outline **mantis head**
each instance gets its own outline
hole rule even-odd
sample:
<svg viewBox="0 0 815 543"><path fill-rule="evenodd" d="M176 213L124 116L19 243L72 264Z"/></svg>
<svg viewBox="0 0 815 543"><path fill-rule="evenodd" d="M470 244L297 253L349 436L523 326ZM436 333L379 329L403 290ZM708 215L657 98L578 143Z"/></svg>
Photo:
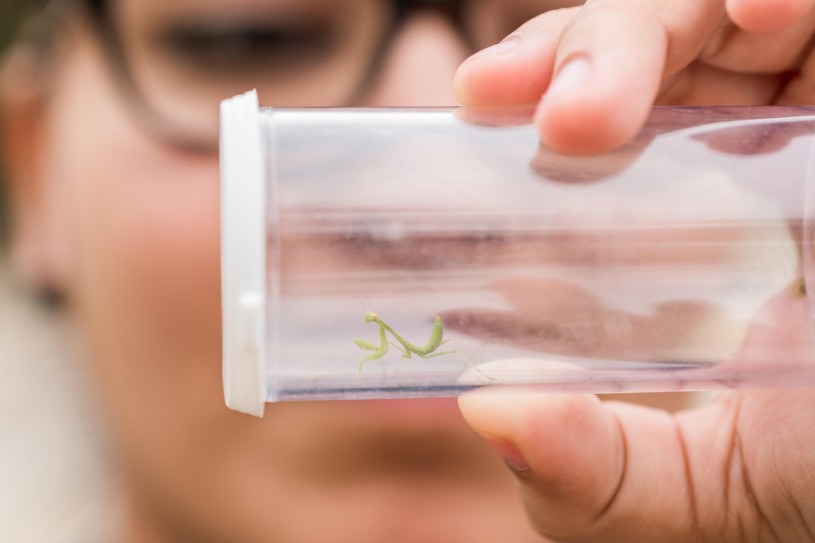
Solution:
<svg viewBox="0 0 815 543"><path fill-rule="evenodd" d="M378 315L375 313L370 311L366 311L364 315L364 320L366 324L372 322L374 322L377 318L378 320Z"/></svg>

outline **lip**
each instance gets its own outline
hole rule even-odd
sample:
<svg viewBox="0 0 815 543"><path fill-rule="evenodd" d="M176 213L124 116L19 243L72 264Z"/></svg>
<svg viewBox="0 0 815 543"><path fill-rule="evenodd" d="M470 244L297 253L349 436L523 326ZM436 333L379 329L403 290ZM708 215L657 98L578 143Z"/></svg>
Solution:
<svg viewBox="0 0 815 543"><path fill-rule="evenodd" d="M533 352L576 357L592 357L607 349L612 343L607 335L605 322L610 310L595 295L573 282L553 278L519 277L494 283L489 289L501 296L510 309L479 307L462 307L448 310L441 314L446 330L465 335L488 344L501 345Z"/></svg>
<svg viewBox="0 0 815 543"><path fill-rule="evenodd" d="M396 425L413 424L452 425L463 421L455 398L424 398L417 399L361 400L352 403L361 411L365 411L367 417L374 419L384 419Z"/></svg>
<svg viewBox="0 0 815 543"><path fill-rule="evenodd" d="M610 361L659 363L662 367L693 368L710 364L710 360L702 359L691 350L685 355L678 340L688 335L693 327L705 322L724 323L716 307L693 300L674 300L656 305L653 314L638 315L608 310L599 305L587 306L571 315L565 310L548 315L528 311L525 316L519 316L517 312L476 308L452 310L441 314L447 330L466 335L486 343L499 344L534 352L594 361L603 365Z"/></svg>
<svg viewBox="0 0 815 543"><path fill-rule="evenodd" d="M473 308L447 311L441 314L447 330L460 333L490 343L503 344L532 351L566 355L585 355L587 348L591 348L592 333L578 338L573 327L559 325L553 322L545 320L539 316L534 319L519 318L514 312Z"/></svg>

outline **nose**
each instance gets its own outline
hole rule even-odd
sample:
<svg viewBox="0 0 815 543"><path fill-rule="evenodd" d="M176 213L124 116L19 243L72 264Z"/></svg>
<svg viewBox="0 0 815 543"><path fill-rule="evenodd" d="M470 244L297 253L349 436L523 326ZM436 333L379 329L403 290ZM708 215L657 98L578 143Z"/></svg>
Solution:
<svg viewBox="0 0 815 543"><path fill-rule="evenodd" d="M442 15L427 10L412 14L398 30L398 34L394 36L379 73L366 96L365 105L373 107L392 106L445 106L457 104L452 87L453 76L458 66L467 56L469 52L464 40L450 21Z"/></svg>

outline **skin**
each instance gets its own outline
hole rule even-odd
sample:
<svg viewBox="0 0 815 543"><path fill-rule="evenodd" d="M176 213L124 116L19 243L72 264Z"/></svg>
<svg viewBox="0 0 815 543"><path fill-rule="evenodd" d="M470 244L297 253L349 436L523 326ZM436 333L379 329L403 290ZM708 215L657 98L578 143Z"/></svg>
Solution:
<svg viewBox="0 0 815 543"><path fill-rule="evenodd" d="M810 430L815 420L815 392L809 389L726 392L710 406L676 415L582 396L539 395L527 390L502 389L465 394L459 403L466 419L514 468L530 518L540 533L565 541L813 541L815 532L815 438ZM519 28L509 39L516 43L474 56L460 67L455 80L459 97L468 104L537 103L536 120L543 141L565 153L580 154L610 149L629 140L642 124L649 104L722 104L814 103L815 89L811 75L815 60L809 44L815 23L811 0L729 0L725 2L608 1L593 2L585 7L547 13ZM765 316L793 324L781 330L754 325L749 331L744 346L777 347L780 352L808 336L806 306L784 291L762 309Z"/></svg>
<svg viewBox="0 0 815 543"><path fill-rule="evenodd" d="M19 272L34 288L47 284L66 295L68 310L86 349L89 368L119 461L122 491L127 513L121 541L244 543L271 541L329 542L430 541L540 541L528 522L504 463L464 423L454 400L273 404L262 420L232 412L224 406L221 380L219 279L219 189L217 156L186 154L162 144L137 123L114 86L93 35L81 27L65 29L66 42L43 81L25 56L7 60L2 78L3 137L13 215L13 258ZM468 51L453 28L444 18L418 13L399 31L380 78L371 87L364 104L436 105L455 102L449 81Z"/></svg>
<svg viewBox="0 0 815 543"><path fill-rule="evenodd" d="M559 151L580 154L609 150L631 139L642 125L651 104L712 105L740 105L782 103L811 103L813 92L811 73L813 68L809 40L815 21L811 0L738 0L699 2L610 0L590 2L584 7L547 12L518 28L504 41L513 45L484 50L460 66L455 82L458 97L466 104L537 104L536 119L543 141Z"/></svg>
<svg viewBox="0 0 815 543"><path fill-rule="evenodd" d="M81 335L122 466L123 487L129 514L122 541L307 541L539 541L538 532L573 541L723 540L754 539L805 540L812 517L812 393L729 393L707 410L675 415L578 396L545 396L515 389L465 395L459 404L467 422L514 467L522 497L504 466L464 423L453 401L290 404L269 406L262 421L227 411L221 399L218 282L218 186L216 157L186 155L162 145L136 124L115 89L94 40L80 27L45 82L37 80L25 58L10 60L1 79L5 155L14 219L14 252L18 270L34 285L49 284L64 292ZM431 15L415 16L401 31L364 105L438 105L455 101L448 82L459 65L454 88L465 103L538 103L537 123L544 141L561 151L586 154L626 142L640 126L651 103L762 103L803 100L810 95L808 38L814 21L809 0L704 2L607 0L547 13L522 26L506 46L461 63L467 53L461 40L446 21ZM752 341L777 341L793 330L756 330ZM740 25L721 42L723 14L727 12ZM587 59L576 71L563 68L574 59ZM801 68L799 77L787 77L790 67Z"/></svg>
<svg viewBox="0 0 815 543"><path fill-rule="evenodd" d="M581 396L543 396L527 390L506 389L464 395L459 403L466 418L515 470L530 517L540 532L559 541L811 541L815 506L811 490L815 481L813 443L810 428L815 419L812 390L772 390L725 393L708 406L671 415L656 410ZM792 304L786 292L768 304L760 318L780 318L799 323L794 330L764 329L755 325L744 346L793 343L796 335L807 333L806 304Z"/></svg>

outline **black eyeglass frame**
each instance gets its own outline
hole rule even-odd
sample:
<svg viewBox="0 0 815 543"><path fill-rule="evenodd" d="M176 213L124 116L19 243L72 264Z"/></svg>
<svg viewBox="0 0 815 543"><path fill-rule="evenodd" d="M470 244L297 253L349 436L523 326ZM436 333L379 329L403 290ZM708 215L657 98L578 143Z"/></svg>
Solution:
<svg viewBox="0 0 815 543"><path fill-rule="evenodd" d="M147 130L165 143L186 152L208 154L217 153L218 141L186 133L170 122L152 107L139 89L130 69L123 45L119 38L109 0L82 0L87 8L91 23L100 39L104 54L113 74L114 82L126 100L138 122ZM463 7L467 0L391 0L394 9L392 20L383 35L381 43L376 49L360 85L346 101L336 106L349 106L358 104L379 73L397 30L410 15L418 10L430 10L442 14L454 23L469 50L475 50L474 39L466 29L463 19Z"/></svg>

